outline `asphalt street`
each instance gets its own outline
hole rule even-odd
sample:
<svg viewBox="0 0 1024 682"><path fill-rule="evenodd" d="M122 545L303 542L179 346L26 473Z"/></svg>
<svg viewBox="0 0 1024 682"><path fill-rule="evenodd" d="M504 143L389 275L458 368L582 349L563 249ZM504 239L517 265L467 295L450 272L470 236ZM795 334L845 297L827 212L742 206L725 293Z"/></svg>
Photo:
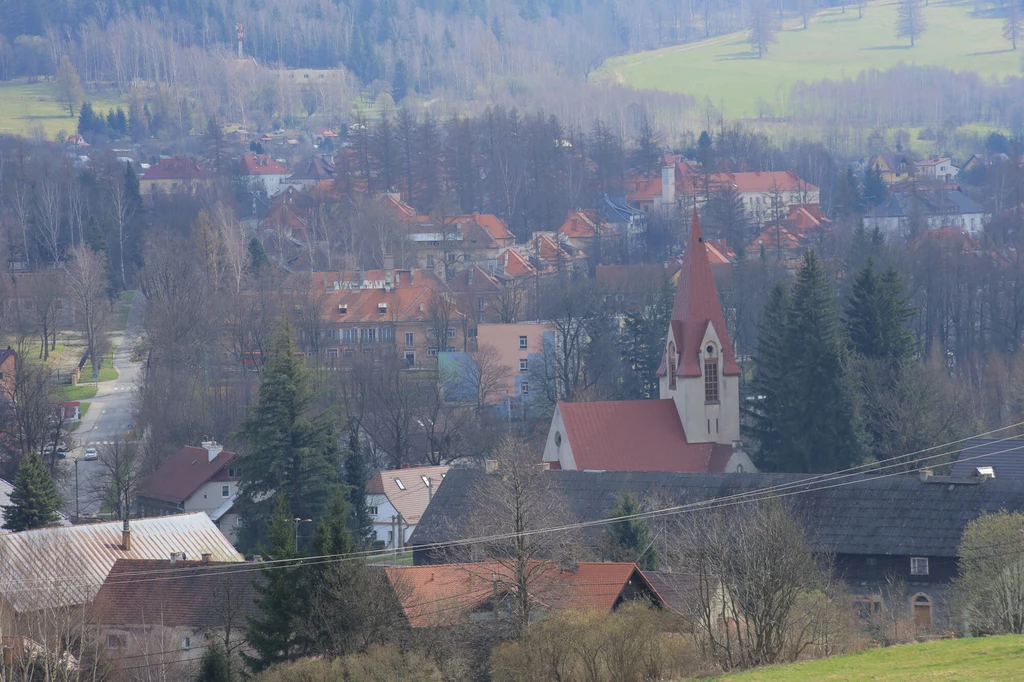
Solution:
<svg viewBox="0 0 1024 682"><path fill-rule="evenodd" d="M94 517L99 511L99 504L93 493L101 467L98 461L87 461L83 459L85 448L96 447L101 453L104 446L123 434L132 422L135 408L136 380L142 363L129 361L140 336L145 310L145 300L140 291L136 292L123 336L112 335L111 342L119 345L112 363L119 373L117 380L99 383L96 396L89 401L91 405L78 430L73 433L74 445L64 463L66 473L64 484L65 511L70 516Z"/></svg>

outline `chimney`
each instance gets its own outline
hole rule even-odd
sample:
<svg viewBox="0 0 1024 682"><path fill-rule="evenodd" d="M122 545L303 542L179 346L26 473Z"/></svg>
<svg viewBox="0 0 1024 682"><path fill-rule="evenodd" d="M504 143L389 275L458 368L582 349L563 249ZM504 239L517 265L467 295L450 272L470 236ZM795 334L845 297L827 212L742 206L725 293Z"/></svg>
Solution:
<svg viewBox="0 0 1024 682"><path fill-rule="evenodd" d="M208 457L208 461L212 462L223 449L223 446L214 441L204 441L200 444L207 451Z"/></svg>
<svg viewBox="0 0 1024 682"><path fill-rule="evenodd" d="M675 165L670 165L662 168L662 206L667 209L672 207L675 202Z"/></svg>
<svg viewBox="0 0 1024 682"><path fill-rule="evenodd" d="M180 556L178 552L171 552L170 555L170 564L172 565L176 564L179 559L179 555Z"/></svg>
<svg viewBox="0 0 1024 682"><path fill-rule="evenodd" d="M122 536L122 550L126 552L131 551L131 536L130 523L128 518L125 518L123 523Z"/></svg>
<svg viewBox="0 0 1024 682"><path fill-rule="evenodd" d="M492 459L485 460L485 474L492 474L496 473L499 467L499 463L498 460Z"/></svg>
<svg viewBox="0 0 1024 682"><path fill-rule="evenodd" d="M395 281L394 262L394 258L393 254L387 253L384 256L383 260L385 275L385 289L390 289L393 285Z"/></svg>
<svg viewBox="0 0 1024 682"><path fill-rule="evenodd" d="M201 554L201 563L206 564L210 563L211 558L213 554L207 550L204 550Z"/></svg>
<svg viewBox="0 0 1024 682"><path fill-rule="evenodd" d="M921 482L927 482L932 478L933 474L933 470L929 468L925 468L920 470L919 474Z"/></svg>

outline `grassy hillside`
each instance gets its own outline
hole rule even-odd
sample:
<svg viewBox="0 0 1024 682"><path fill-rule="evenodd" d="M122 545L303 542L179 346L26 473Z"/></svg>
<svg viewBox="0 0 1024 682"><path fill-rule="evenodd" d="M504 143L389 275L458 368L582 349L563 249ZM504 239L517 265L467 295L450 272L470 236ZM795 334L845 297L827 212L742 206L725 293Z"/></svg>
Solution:
<svg viewBox="0 0 1024 682"><path fill-rule="evenodd" d="M78 119L68 115L67 107L56 99L53 86L44 82L30 84L20 81L0 82L0 133L27 135L35 125L41 125L47 139L52 139L57 132L63 130L69 134L76 132ZM89 96L95 108L104 113L110 108L125 107L127 102Z"/></svg>
<svg viewBox="0 0 1024 682"><path fill-rule="evenodd" d="M849 6L844 14L838 9L830 9L817 16L806 31L794 26L778 33L778 39L764 59L758 60L746 42L746 34L733 34L697 43L610 59L597 73L597 78L612 78L640 89L658 89L695 95L700 102L707 95L716 106L724 106L727 117L751 117L756 115L755 102L759 96L776 108L795 82L854 76L863 69L885 69L901 62L944 66L958 70L972 70L986 76L999 77L1021 73L1021 51L1013 51L1009 43L1002 38L1000 18L974 18L971 14L973 4L933 0L924 11L929 27L913 49L895 37L896 4L890 0L869 5L860 20L855 7Z"/></svg>
<svg viewBox="0 0 1024 682"><path fill-rule="evenodd" d="M803 663L771 667L740 674L716 677L713 682L808 682L812 681L877 682L912 680L919 682L939 681L948 682L994 682L1024 679L1024 639L1018 635L988 638L949 640L871 650L857 654Z"/></svg>

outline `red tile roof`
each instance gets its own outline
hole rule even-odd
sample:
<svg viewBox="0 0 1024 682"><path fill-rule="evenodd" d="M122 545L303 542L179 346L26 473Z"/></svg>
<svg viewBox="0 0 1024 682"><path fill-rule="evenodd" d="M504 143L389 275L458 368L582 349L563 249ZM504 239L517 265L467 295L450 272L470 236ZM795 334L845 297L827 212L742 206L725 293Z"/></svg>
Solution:
<svg viewBox="0 0 1024 682"><path fill-rule="evenodd" d="M286 175L289 171L282 165L272 158L265 154L261 154L247 153L242 156L242 169L244 174L253 175Z"/></svg>
<svg viewBox="0 0 1024 682"><path fill-rule="evenodd" d="M571 239L582 239L595 237L598 233L598 227L596 217L596 212L592 210L572 210L568 212L567 217L559 229L562 234ZM600 231L605 233L608 227Z"/></svg>
<svg viewBox="0 0 1024 682"><path fill-rule="evenodd" d="M713 451L725 448L731 456L731 447L707 443L688 443L673 399L568 403L560 401L557 405L577 470L692 472L723 471L728 458L724 462L712 461Z"/></svg>
<svg viewBox="0 0 1024 682"><path fill-rule="evenodd" d="M182 627L204 630L226 626L232 617L236 623L244 623L246 616L258 615L253 579L261 579L258 571L244 569L237 563L186 561L127 559L117 559L99 590L89 613L90 622L113 626L149 626Z"/></svg>
<svg viewBox="0 0 1024 682"><path fill-rule="evenodd" d="M143 175L142 179L147 181L158 180L199 181L212 179L213 175L190 157L179 156L160 160L156 165L151 168Z"/></svg>
<svg viewBox="0 0 1024 682"><path fill-rule="evenodd" d="M509 585L512 581L510 567L495 561L477 563L453 564L386 568L385 572L397 595L405 615L412 627L424 627L455 624L467 620L471 612L486 605L494 597L495 583ZM611 612L632 580L640 582L658 596L642 572L633 563L608 563L584 562L577 564L576 570L561 570L555 562L531 561L528 567L538 600L542 606L555 609L590 608Z"/></svg>
<svg viewBox="0 0 1024 682"><path fill-rule="evenodd" d="M597 265L595 272L595 280L597 284L602 286L612 292L638 292L655 291L664 285L666 281L671 282L680 269L680 263L673 261L666 265L648 264L614 265Z"/></svg>
<svg viewBox="0 0 1024 682"><path fill-rule="evenodd" d="M233 452L221 451L210 461L207 448L184 446L163 463L160 467L144 480L140 486L138 493L145 496L177 503L182 503L192 495L201 486L210 480L238 455Z"/></svg>
<svg viewBox="0 0 1024 682"><path fill-rule="evenodd" d="M500 293L504 288L501 282L478 265L472 264L457 274L448 284L452 291L459 293Z"/></svg>
<svg viewBox="0 0 1024 682"><path fill-rule="evenodd" d="M366 485L367 493L385 495L407 523L416 524L428 506L432 493L437 491L450 467L446 466L420 466L379 472ZM432 490L428 490L424 476L431 482Z"/></svg>
<svg viewBox="0 0 1024 682"><path fill-rule="evenodd" d="M791 170L785 171L756 171L733 173L716 173L711 175L710 182L711 186L727 184L732 184L741 193L753 192L788 191L818 191L817 187L804 181Z"/></svg>
<svg viewBox="0 0 1024 682"><path fill-rule="evenodd" d="M451 295L451 289L430 270L396 270L394 272L394 287L389 291L377 284L385 281L385 270L371 270L363 272L363 282L355 283L358 273L351 271L312 273L310 282L314 288L324 287L329 299L324 314L325 319L335 323L392 322L429 319L430 313L430 303L435 291L440 295ZM334 289L334 281L339 283L339 289ZM356 287L367 283L373 284L362 288ZM340 314L340 307L344 307L345 315Z"/></svg>
<svg viewBox="0 0 1024 682"><path fill-rule="evenodd" d="M694 210L691 233L681 269L671 317L671 327L678 346L677 377L701 377L699 357L700 346L709 323L713 325L721 343L722 374L736 376L740 374L725 322L721 304L711 270L707 249L704 243L698 215ZM657 373L662 377L668 371L664 357Z"/></svg>
<svg viewBox="0 0 1024 682"><path fill-rule="evenodd" d="M536 273L536 269L515 249L510 247L503 250L498 258L503 262L503 272L504 276L512 278L531 276Z"/></svg>

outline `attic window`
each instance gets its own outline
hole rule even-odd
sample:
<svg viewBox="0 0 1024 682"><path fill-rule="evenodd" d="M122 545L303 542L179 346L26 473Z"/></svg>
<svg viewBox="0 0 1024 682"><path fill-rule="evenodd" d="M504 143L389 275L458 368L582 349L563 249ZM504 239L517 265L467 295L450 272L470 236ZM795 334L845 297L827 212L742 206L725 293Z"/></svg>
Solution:
<svg viewBox="0 0 1024 682"><path fill-rule="evenodd" d="M347 315L348 308L347 304L339 304L338 307L338 311L339 315Z"/></svg>
<svg viewBox="0 0 1024 682"><path fill-rule="evenodd" d="M380 314L386 314L387 312L387 303L379 303L377 307L379 315Z"/></svg>
<svg viewBox="0 0 1024 682"><path fill-rule="evenodd" d="M421 478L424 483L427 487L430 487L430 479L426 476L421 476Z"/></svg>
<svg viewBox="0 0 1024 682"><path fill-rule="evenodd" d="M913 557L911 559L911 569L910 571L911 575L915 575L924 576L929 575L929 558Z"/></svg>
<svg viewBox="0 0 1024 682"><path fill-rule="evenodd" d="M397 486L400 490L406 490L406 488L401 479L397 478L394 479L394 480Z"/></svg>

